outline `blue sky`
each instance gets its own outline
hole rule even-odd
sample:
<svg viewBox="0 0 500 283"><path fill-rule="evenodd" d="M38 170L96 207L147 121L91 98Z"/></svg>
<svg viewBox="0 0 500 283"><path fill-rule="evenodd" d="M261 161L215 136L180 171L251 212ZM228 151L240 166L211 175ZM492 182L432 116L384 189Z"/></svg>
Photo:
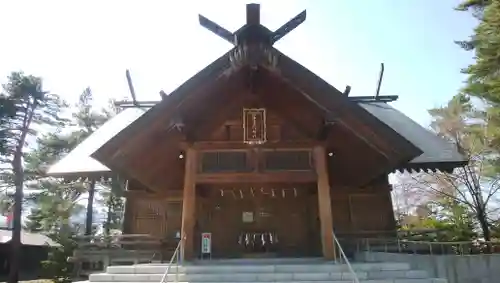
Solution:
<svg viewBox="0 0 500 283"><path fill-rule="evenodd" d="M127 68L131 71L137 94L141 100L159 99L158 90L171 91L230 48L229 44L198 25L197 13L202 14L232 31L245 23L245 1L230 0L226 1L92 1L28 1L0 1L0 25L3 39L0 48L0 77L2 81L10 71L18 70L44 77L46 88L72 102L89 85L100 103L112 97L119 98L129 96L124 73ZM273 30L303 10L307 8L307 21L279 42L276 47L341 90L347 85L352 85L351 95L374 95L381 61L385 63L386 69L381 94L400 95L400 100L393 105L421 124L429 124L426 109L444 104L461 87L464 77L459 71L471 62L473 54L460 50L452 41L467 38L476 24L469 14L453 11L459 0L423 0L403 1L399 0L355 1L323 0L297 1L270 0L254 2L261 3L261 22Z"/></svg>

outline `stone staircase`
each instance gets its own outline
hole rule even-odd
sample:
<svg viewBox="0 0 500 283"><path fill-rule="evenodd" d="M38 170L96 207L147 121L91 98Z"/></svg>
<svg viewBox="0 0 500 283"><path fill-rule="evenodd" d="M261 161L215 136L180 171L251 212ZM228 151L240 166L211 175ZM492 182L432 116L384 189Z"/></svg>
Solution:
<svg viewBox="0 0 500 283"><path fill-rule="evenodd" d="M195 262L177 267L180 273L176 274L176 265L172 266L165 282L180 282L235 282L242 283L251 282L322 283L329 283L354 282L351 273L346 265L312 259L307 260L281 259L267 260L261 259L245 260L216 260ZM367 283L447 283L446 279L429 278L427 271L417 270L411 270L407 263L353 263L352 266L355 271L360 282ZM89 278L89 282L153 282L160 283L163 275L167 268L167 264L152 263L128 266L109 266L106 273L92 274Z"/></svg>

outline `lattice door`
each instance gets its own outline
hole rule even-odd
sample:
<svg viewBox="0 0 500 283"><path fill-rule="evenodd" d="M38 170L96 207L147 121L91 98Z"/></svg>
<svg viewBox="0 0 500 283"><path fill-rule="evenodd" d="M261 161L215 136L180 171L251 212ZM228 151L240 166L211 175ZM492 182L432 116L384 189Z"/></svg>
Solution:
<svg viewBox="0 0 500 283"><path fill-rule="evenodd" d="M162 200L141 200L136 203L136 209L134 217L135 222L134 233L139 234L149 234L154 236L163 238L166 234L167 228L166 201Z"/></svg>

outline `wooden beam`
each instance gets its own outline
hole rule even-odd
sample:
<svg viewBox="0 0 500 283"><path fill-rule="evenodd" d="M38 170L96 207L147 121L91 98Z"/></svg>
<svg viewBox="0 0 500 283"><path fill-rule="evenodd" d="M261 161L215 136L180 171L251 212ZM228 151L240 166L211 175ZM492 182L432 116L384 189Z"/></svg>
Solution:
<svg viewBox="0 0 500 283"><path fill-rule="evenodd" d="M260 4L251 3L246 5L246 17L247 25L259 25L260 23Z"/></svg>
<svg viewBox="0 0 500 283"><path fill-rule="evenodd" d="M181 148L186 149L192 146L192 147L201 151L220 150L235 150L256 149L254 148L266 150L267 149L292 150L296 149L311 150L314 146L323 145L326 143L310 139L312 140L306 141L279 141L277 142L269 141L261 145L250 145L246 144L241 141L198 141L191 144L186 142L181 142Z"/></svg>
<svg viewBox="0 0 500 283"><path fill-rule="evenodd" d="M167 201L178 201L183 199L183 192L178 190L176 190L166 189L166 190L160 193L149 193L142 191L125 191L125 197L129 198L130 199L164 199Z"/></svg>
<svg viewBox="0 0 500 283"><path fill-rule="evenodd" d="M197 179L197 183L209 184L245 183L312 183L317 180L315 172L311 170L312 171L287 171L267 173L259 173L255 172L249 173L220 173L202 174L198 174Z"/></svg>
<svg viewBox="0 0 500 283"><path fill-rule="evenodd" d="M313 154L316 172L317 174L318 200L319 214L321 231L322 249L324 259L332 260L336 258L336 254L333 233L333 225L330 190L326 156L326 152L325 148L321 146L318 146L313 149Z"/></svg>
<svg viewBox="0 0 500 283"><path fill-rule="evenodd" d="M132 232L133 226L134 208L135 204L133 198L129 198L125 195L126 199L124 205L124 219L122 225L122 230L123 234L129 234Z"/></svg>
<svg viewBox="0 0 500 283"><path fill-rule="evenodd" d="M196 186L197 156L197 152L195 149L189 148L186 152L185 170L184 181L182 216L182 225L181 232L183 243L181 254L182 259L193 259L195 255L194 251L195 227L196 218L195 214L196 198Z"/></svg>

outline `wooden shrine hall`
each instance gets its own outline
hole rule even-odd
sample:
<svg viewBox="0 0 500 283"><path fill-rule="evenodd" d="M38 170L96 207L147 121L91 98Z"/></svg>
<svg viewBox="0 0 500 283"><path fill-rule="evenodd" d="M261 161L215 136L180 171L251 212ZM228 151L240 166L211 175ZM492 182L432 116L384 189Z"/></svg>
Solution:
<svg viewBox="0 0 500 283"><path fill-rule="evenodd" d="M392 96L349 97L349 88L342 92L275 48L273 44L302 23L306 16L305 10L276 31L271 31L260 23L260 5L248 4L245 24L235 32L230 32L200 15L200 24L235 46L168 95L162 93L161 102L147 104L134 100L121 112L49 170L49 174L60 176L91 174L118 174L128 180L123 232L130 234L149 234L173 241L182 236L184 259L198 258L202 251L202 233L211 233L211 257L216 258L251 257L257 256L288 257L322 256L331 260L335 255L333 232L340 237L367 237L395 235L396 227L387 174L400 170L452 170L466 161L453 146L419 125L388 104L398 97Z"/></svg>

